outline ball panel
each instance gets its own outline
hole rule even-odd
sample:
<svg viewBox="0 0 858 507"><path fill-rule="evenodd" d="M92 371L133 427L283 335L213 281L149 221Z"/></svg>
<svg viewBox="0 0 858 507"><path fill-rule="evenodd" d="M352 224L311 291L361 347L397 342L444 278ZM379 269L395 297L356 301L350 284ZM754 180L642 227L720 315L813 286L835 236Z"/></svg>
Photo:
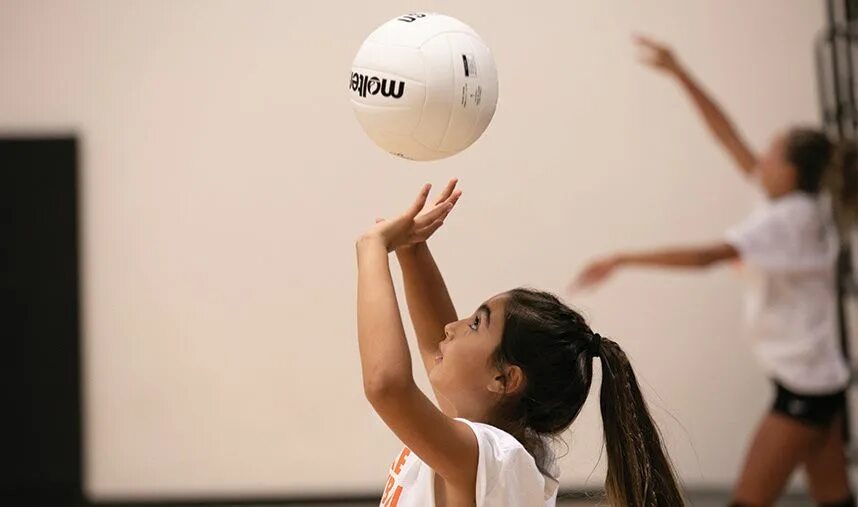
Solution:
<svg viewBox="0 0 858 507"><path fill-rule="evenodd" d="M364 97L354 94L351 100L355 115L368 135L372 138L378 133L395 132L410 135L414 130L420 121L424 92L424 87L418 83L409 82L411 93L408 101L399 102L387 98L370 95Z"/></svg>
<svg viewBox="0 0 858 507"><path fill-rule="evenodd" d="M401 133L391 132L386 133L373 138L377 145L391 154L406 159L418 161L427 161L445 158L451 155L451 153L435 150L425 146L412 137Z"/></svg>
<svg viewBox="0 0 858 507"><path fill-rule="evenodd" d="M440 36L447 39L454 60L455 78L455 94L457 101L453 106L449 125L442 141L438 146L440 150L457 152L467 148L481 136L493 116L497 98L497 77L493 59L485 44L477 37L464 33L447 33Z"/></svg>
<svg viewBox="0 0 858 507"><path fill-rule="evenodd" d="M464 31L476 34L469 26L454 18L442 14L432 13L414 13L403 15L388 21L379 27L369 35L367 39L381 44L394 45L417 48L427 40L444 31Z"/></svg>
<svg viewBox="0 0 858 507"><path fill-rule="evenodd" d="M359 49L352 63L352 67L371 71L381 72L416 81L425 82L425 67L423 61L423 54L419 48L414 48L382 44L372 41L367 41Z"/></svg>
<svg viewBox="0 0 858 507"><path fill-rule="evenodd" d="M395 74L357 67L353 67L349 87L351 99L357 103L383 107L387 106L399 108L407 107L414 109L415 113L419 115L425 101L426 87L423 82L405 78Z"/></svg>
<svg viewBox="0 0 858 507"><path fill-rule="evenodd" d="M439 148L448 128L455 102L451 99L455 93L453 76L456 72L449 43L445 37L434 37L421 47L422 59L426 68L425 74L426 92L422 115L413 135L421 143L432 148Z"/></svg>

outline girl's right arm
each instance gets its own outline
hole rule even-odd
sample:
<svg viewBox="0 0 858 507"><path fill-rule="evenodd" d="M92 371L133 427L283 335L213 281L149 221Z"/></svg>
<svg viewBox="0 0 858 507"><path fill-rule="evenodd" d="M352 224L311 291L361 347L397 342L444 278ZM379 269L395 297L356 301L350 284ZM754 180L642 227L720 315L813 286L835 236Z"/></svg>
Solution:
<svg viewBox="0 0 858 507"><path fill-rule="evenodd" d="M427 373L432 369L439 351L439 344L445 337L444 329L445 325L458 319L454 306L440 271L434 260L426 242L422 242L415 245L398 249L396 253L402 272L408 309L417 338L419 351ZM438 198L439 203L452 197L451 202L455 203L461 193L455 189L457 181L452 179ZM436 391L435 395L442 412L453 417L451 404Z"/></svg>
<svg viewBox="0 0 858 507"><path fill-rule="evenodd" d="M644 37L638 37L636 43L648 53L642 61L654 68L664 71L676 78L690 97L693 103L713 135L728 152L742 171L746 174L752 174L757 164L757 157L743 139L736 128L717 104L679 63L667 46Z"/></svg>

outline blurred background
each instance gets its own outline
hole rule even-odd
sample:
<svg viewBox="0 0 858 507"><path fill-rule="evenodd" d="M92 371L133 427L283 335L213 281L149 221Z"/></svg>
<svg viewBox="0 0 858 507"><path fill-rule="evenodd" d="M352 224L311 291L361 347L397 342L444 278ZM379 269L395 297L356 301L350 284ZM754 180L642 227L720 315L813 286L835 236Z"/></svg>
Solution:
<svg viewBox="0 0 858 507"><path fill-rule="evenodd" d="M717 98L755 148L762 150L779 127L794 124L825 125L833 135L853 136L854 104L838 100L850 95L852 50L845 30L832 49L831 26L844 26L852 2L791 0L504 2L354 2L231 0L1 0L0 5L0 197L4 342L11 345L3 370L4 440L12 470L1 483L6 491L45 505L161 503L376 502L398 444L363 396L356 343L354 238L376 218L399 210L421 184L459 177L465 196L432 247L460 313L468 313L488 296L524 284L560 293L576 271L597 253L648 245L718 239L760 200L714 143L675 83L639 65L631 40L636 32L664 39ZM633 361L684 485L701 498L729 494L752 430L770 402L770 386L752 357L743 332L740 273L727 267L701 275L629 272L597 292L568 299L603 333L619 340ZM450 159L422 164L394 158L373 145L353 117L346 90L351 60L367 33L387 20L414 9L447 13L471 25L495 52L501 93L494 121L476 145ZM600 490L605 473L598 405L593 397L566 437L570 449L562 461L562 486L571 495ZM790 490L798 503L805 488L799 473Z"/></svg>

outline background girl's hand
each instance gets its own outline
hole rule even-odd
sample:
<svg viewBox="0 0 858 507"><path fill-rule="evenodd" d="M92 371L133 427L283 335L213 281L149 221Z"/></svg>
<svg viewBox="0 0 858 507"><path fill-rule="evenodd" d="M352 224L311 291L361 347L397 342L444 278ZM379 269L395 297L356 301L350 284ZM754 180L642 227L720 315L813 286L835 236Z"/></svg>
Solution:
<svg viewBox="0 0 858 507"><path fill-rule="evenodd" d="M618 257L610 257L599 259L589 264L568 287L569 292L575 292L582 289L594 287L604 282L619 266L620 262Z"/></svg>
<svg viewBox="0 0 858 507"><path fill-rule="evenodd" d="M680 64L672 52L669 46L649 38L642 36L636 36L635 41L637 45L641 50L641 56L640 60L645 64L655 69L673 74L678 74L681 70Z"/></svg>
<svg viewBox="0 0 858 507"><path fill-rule="evenodd" d="M363 235L364 239L375 238L382 241L389 252L397 249L414 245L425 241L441 226L461 195L460 191L454 190L458 180L452 179L433 205L425 206L431 187L428 183L421 190L416 200L406 212L394 219L378 219L373 227Z"/></svg>

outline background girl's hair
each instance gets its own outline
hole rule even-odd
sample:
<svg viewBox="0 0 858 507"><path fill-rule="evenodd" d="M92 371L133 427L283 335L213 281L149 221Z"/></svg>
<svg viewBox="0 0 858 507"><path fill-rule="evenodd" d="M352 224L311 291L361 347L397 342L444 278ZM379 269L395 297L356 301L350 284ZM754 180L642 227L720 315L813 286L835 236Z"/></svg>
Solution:
<svg viewBox="0 0 858 507"><path fill-rule="evenodd" d="M836 148L832 163L832 168L827 179L827 186L833 198L835 218L842 232L848 231L858 223L858 144L854 141L842 141Z"/></svg>
<svg viewBox="0 0 858 507"><path fill-rule="evenodd" d="M858 223L858 149L854 140L835 143L822 131L810 128L799 127L791 130L787 136L786 151L785 155L787 160L797 170L797 186L799 190L815 195L823 190L831 196L835 219L842 233Z"/></svg>

